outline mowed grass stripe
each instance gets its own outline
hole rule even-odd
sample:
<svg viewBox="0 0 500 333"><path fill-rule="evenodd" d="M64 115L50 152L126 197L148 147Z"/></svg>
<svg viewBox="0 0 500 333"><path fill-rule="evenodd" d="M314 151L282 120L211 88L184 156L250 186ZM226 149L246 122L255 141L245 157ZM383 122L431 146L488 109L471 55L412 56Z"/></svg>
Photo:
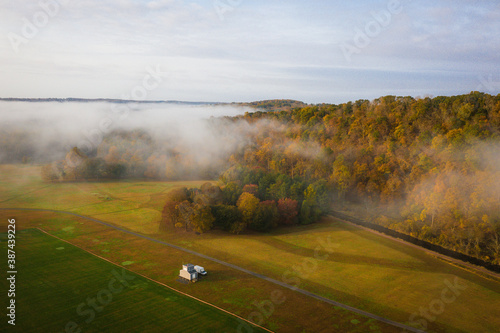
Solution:
<svg viewBox="0 0 500 333"><path fill-rule="evenodd" d="M201 235L180 232L172 228L171 232L151 236L231 263L277 279L312 256L319 239L327 239L330 235L333 242L341 245L325 260L319 260L317 270L308 271L301 279L301 287L322 296L402 322L408 323L411 314L421 307L428 308L429 304L440 297L445 280L453 281L457 276L468 288L437 317L435 322L429 323L431 331L462 332L496 332L500 322L497 310L500 306L500 285L497 281L489 280L427 254L420 249L410 249L405 245L327 218L323 223L279 229L269 234L258 235L252 234L235 236L216 231ZM182 258L189 259L187 254L178 253L177 261L157 255L163 250L146 242L136 242L121 234L101 231L96 225L68 216L61 216L48 212L11 212L10 216L19 216L23 224L42 227L50 232L119 263L129 260L137 262L131 268L163 282L176 285L173 278L164 278L165 269L172 269L172 274L177 274ZM112 194L115 199L122 194L141 193L140 202L145 201L142 195L150 195L150 200L139 208L152 208L160 214L167 192L183 182L149 182L140 180L132 181L97 183L55 184L47 190L35 192L27 198L15 199L0 205L4 207L29 207L38 202L46 203L48 208L52 205L45 198L72 206L72 211L98 198L93 193ZM251 310L242 300L249 297L256 300L265 299L269 295L259 296L255 293L242 294L239 298L233 297L239 290L233 289L220 297L219 290L229 290L232 283L255 287L256 282L247 279L242 283L242 276L228 278L229 272L224 270L224 280L212 281L206 286L215 291L211 293L194 292L194 295L247 317ZM10 167L0 166L0 187L3 193L22 193L44 185L39 178L39 167L14 166ZM123 212L96 216L96 218L135 231L146 233L145 226L152 231L158 226L157 217ZM300 309L288 307L289 301L276 309L270 320L278 327L265 324L273 330L284 327L302 314L298 314ZM80 190L64 199L57 195L73 185ZM301 324L311 328L318 320L302 320ZM81 235L84 230L96 230L96 235ZM128 242L133 242L140 252L133 251ZM89 197L83 200L80 194L82 189ZM176 251L165 251L162 255L167 256ZM157 254L153 256L144 255L148 252ZM94 243L94 239L101 239L101 243Z"/></svg>
<svg viewBox="0 0 500 333"><path fill-rule="evenodd" d="M87 250L101 255L115 263L131 260L136 262L130 268L165 284L174 285L177 289L221 307L244 318L250 319L256 310L255 302L270 301L272 293L278 293L278 297L283 298L283 303L275 305L269 316L264 317L263 325L273 331L286 332L353 332L364 333L398 332L402 331L394 327L336 307L247 274L169 247L110 228L78 217L38 211L11 211L6 213L17 218L19 225L26 228L41 226L46 230ZM181 263L193 262L208 268L210 273L207 279L196 284L194 288L190 285L182 285L175 282ZM73 226L72 231L67 231L67 226Z"/></svg>
<svg viewBox="0 0 500 333"><path fill-rule="evenodd" d="M241 267L203 254L198 252L175 245L128 230L93 218L79 215L74 213L62 211L51 211L53 212L71 215L99 223L99 224L110 227L122 232L150 241L173 248L174 249L194 255L222 265L272 283L279 286L289 289L320 301L352 312L378 321L401 329L419 333L423 331L414 328L391 320L359 309L321 296L288 284ZM23 209L28 211L34 209Z"/></svg>
<svg viewBox="0 0 500 333"><path fill-rule="evenodd" d="M247 322L253 326L256 326L268 332L273 332L265 328L255 324L239 316L210 303L190 295L165 284L151 278L139 273L130 271L126 269L128 271L134 274L141 276L146 279L163 286L171 290L202 303L217 309L230 315L238 318L239 319ZM123 269L125 269L121 266L119 266L107 259L98 255L92 253L76 245L71 244L71 243L60 238L56 236L50 234L39 228L35 229L38 230L49 236L53 237L72 246L74 246L90 254L110 263Z"/></svg>
<svg viewBox="0 0 500 333"><path fill-rule="evenodd" d="M500 284L459 268L449 265L419 249L373 234L332 218L325 218L322 222L313 226L284 228L265 235L247 235L241 238L224 236L224 242L220 242L221 235L215 233L198 236L185 235L183 240L193 251L199 251L274 278L279 279L284 272L295 267L301 268L301 262L314 256L314 252L320 241L324 242L329 238L339 246L324 260L318 260L317 269L307 270L301 287L322 296L401 322L407 322L413 313L439 299L441 293L446 286L444 280L453 281L457 276L468 288L451 304L446 304L446 310L428 325L443 325L448 331L487 332L495 331L500 323L498 312L500 304ZM161 235L162 239L176 243L175 235L172 231L171 235Z"/></svg>
<svg viewBox="0 0 500 333"><path fill-rule="evenodd" d="M99 258L69 243L43 233L35 229L28 229L17 233L17 265L18 275L16 295L17 317L15 330L19 332L62 332L68 322L75 322L86 332L157 332L161 331L176 332L196 331L213 332L234 332L241 322L238 318L160 285L140 275L128 271L126 274L134 277L127 286L122 285L123 289L115 294L109 292L109 283L114 279L116 274L122 275L122 268L103 258ZM90 314L81 315L77 314L77 307L91 298L95 298L103 289L112 295L111 301L102 307L100 312L94 310L95 316L91 321ZM254 332L264 332L264 330L254 327ZM3 251L6 251L6 242L2 242ZM84 305L83 312L92 308ZM118 290L120 285L115 282L114 288ZM2 280L2 284L6 291L6 281ZM5 232L1 238L7 238Z"/></svg>

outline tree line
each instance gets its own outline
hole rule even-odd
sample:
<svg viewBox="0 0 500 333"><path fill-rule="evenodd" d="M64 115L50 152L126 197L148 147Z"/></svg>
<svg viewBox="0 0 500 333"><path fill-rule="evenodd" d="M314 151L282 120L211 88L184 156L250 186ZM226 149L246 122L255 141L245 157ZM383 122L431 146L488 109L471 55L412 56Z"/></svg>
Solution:
<svg viewBox="0 0 500 333"><path fill-rule="evenodd" d="M266 172L264 170L241 167L232 167L221 176L222 187L207 183L198 188L181 188L170 191L162 213L161 230L167 230L172 227L182 228L200 233L216 228L238 234L248 229L261 232L265 232L281 225L310 224L316 221L329 210L329 194L325 181L320 180L313 183L308 183L300 179L292 179L286 175Z"/></svg>

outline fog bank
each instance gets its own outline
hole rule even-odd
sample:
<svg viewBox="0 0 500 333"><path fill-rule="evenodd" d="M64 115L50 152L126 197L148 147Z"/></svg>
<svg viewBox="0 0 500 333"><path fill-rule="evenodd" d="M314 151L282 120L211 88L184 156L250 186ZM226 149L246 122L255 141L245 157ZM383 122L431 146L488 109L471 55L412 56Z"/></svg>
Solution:
<svg viewBox="0 0 500 333"><path fill-rule="evenodd" d="M157 104L93 102L89 103L67 102L0 102L0 129L2 133L0 137L0 164L25 162L45 163L61 159L73 147L77 147L87 154L96 154L99 146L106 137L117 131L128 131L141 130L147 132L155 142L155 149L161 148L162 143L168 141L172 147L179 145L203 159L208 159L212 155L219 155L231 150L238 138L229 140L208 125L207 119L211 117L233 116L254 110L250 108L225 105L190 105L173 103Z"/></svg>

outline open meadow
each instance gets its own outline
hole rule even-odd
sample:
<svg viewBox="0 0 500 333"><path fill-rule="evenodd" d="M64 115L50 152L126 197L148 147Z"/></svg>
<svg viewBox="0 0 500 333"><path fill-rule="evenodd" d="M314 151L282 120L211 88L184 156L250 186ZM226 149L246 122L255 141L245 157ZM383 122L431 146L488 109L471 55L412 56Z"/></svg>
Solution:
<svg viewBox="0 0 500 333"><path fill-rule="evenodd" d="M314 225L284 228L265 234L232 235L217 231L199 235L174 229L159 235L158 226L165 195L169 190L178 186L198 186L205 182L160 182L134 181L91 183L43 183L39 176L39 168L24 166L0 166L0 208L29 208L50 209L78 213L154 237L225 261L326 297L395 321L418 327L418 323L425 325L433 332L494 332L500 325L498 310L500 306L500 281L454 265L434 257L426 252L371 233L332 218L326 218ZM10 217L15 216L20 229L38 227L54 235L130 269L224 308L245 318L250 317L258 304L269 299L275 290L279 290L283 302L274 303L271 311L264 311L263 326L276 331L309 331L389 332L398 330L392 327L334 307L204 259L79 218L50 212L22 211L2 211ZM209 271L209 278L193 287L178 284L175 279L181 264L189 261L199 263ZM38 267L30 268L32 263L22 268L35 274Z"/></svg>
<svg viewBox="0 0 500 333"><path fill-rule="evenodd" d="M176 332L194 331L215 332L230 332L241 323L240 319L157 284L145 278L96 257L78 248L35 229L27 229L17 233L18 246L17 269L20 273L17 282L17 319L15 328L17 332L61 332L65 331L102 332L122 332L126 331L145 332L157 332L161 331ZM255 326L251 328L256 332L265 332ZM0 237L4 240L8 237L4 232ZM1 250L6 251L5 241Z"/></svg>
<svg viewBox="0 0 500 333"><path fill-rule="evenodd" d="M350 332L399 332L397 328L330 305L242 272L179 250L174 249L82 218L49 212L5 210L5 214L16 219L16 226L33 233L33 227L37 227L58 238L65 240L78 247L138 274L142 275L221 308L245 319L254 321L273 331L286 332L329 332L333 331ZM32 288L20 293L19 302L26 302L31 296L40 307L40 300L35 297L39 291L33 285L38 279L49 280L52 273L48 268L42 268L45 261L24 256L25 247L31 248L31 242L20 234L17 247L19 266L18 270L33 279L28 282L19 279L18 286L25 285ZM87 264L75 256L74 263L66 265L62 264L57 272L63 281L74 276L74 270L82 274L75 284L69 283L72 288L79 289L78 284L88 285L92 292L85 295L84 300L97 294L109 281L112 268L108 268L105 282L85 279L89 273L84 269L79 270L75 267ZM199 264L210 269L209 274L196 284L183 284L176 281L182 263L188 262ZM58 306L59 284L52 284L45 289L49 301L43 301L43 305ZM244 322L232 322L229 330L222 332L258 332L259 330ZM76 304L64 303L71 309L63 315L65 321L87 319L76 314L75 307L80 303L75 300ZM58 253L70 245L56 239L59 243L51 247L48 251ZM152 316L155 321L155 313L144 312L144 317ZM23 311L19 309L18 320L23 320ZM102 259L93 258L107 265ZM2 223L2 230L6 229L6 225ZM50 318L45 325L50 325ZM170 327L165 323L165 328Z"/></svg>

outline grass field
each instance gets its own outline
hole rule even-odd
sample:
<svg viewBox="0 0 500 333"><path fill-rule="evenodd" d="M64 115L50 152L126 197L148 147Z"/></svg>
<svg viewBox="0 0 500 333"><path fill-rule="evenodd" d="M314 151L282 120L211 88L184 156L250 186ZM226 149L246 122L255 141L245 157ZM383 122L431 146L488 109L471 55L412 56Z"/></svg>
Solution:
<svg viewBox="0 0 500 333"><path fill-rule="evenodd" d="M409 323L411 314L429 306L441 298L443 290L447 288L447 281L452 282L457 278L459 284L465 286L458 297L443 309L436 318L436 322L445 325L450 331L483 332L494 332L500 325L500 318L497 313L500 308L500 284L444 262L422 251L373 234L329 217L312 229L308 227L290 228L267 235L258 235L248 236L243 239L227 238L222 241L212 235L205 235L184 243L194 250L201 250L212 255L278 279L282 278L283 272L290 271L301 280L301 287L331 299L339 301L400 322ZM331 242L333 250L325 260L319 260L315 263L308 263L306 259L313 257L318 244ZM163 236L171 241L175 238Z"/></svg>
<svg viewBox="0 0 500 333"><path fill-rule="evenodd" d="M198 187L207 181L188 181L170 182L136 181L105 182L101 183L93 182L59 183L43 183L40 177L40 168L31 166L0 165L0 207L6 207L39 208L69 211L97 218L122 225L136 231L147 234L157 233L162 209L165 202L166 193L170 190L177 187Z"/></svg>
<svg viewBox="0 0 500 333"><path fill-rule="evenodd" d="M232 332L242 323L238 318L164 287L136 274L132 273L94 256L74 246L47 235L36 229L28 229L17 233L18 272L16 299L17 306L16 332L63 332L67 325L77 325L84 332ZM2 290L6 290L6 280L2 279ZM251 328L256 332L265 332L255 326ZM6 252L5 242L2 242L2 252ZM5 240L7 235L3 233L0 237Z"/></svg>
<svg viewBox="0 0 500 333"><path fill-rule="evenodd" d="M157 237L252 270L341 302L407 324L425 319L419 312L436 310L425 320L432 332L495 332L500 325L500 283L442 261L421 250L384 238L331 218L312 226L281 229L270 234L253 234L236 236L218 232L196 235L175 230L163 235L157 235L159 217L165 193L176 186L194 186L203 182L176 183L142 182L47 184L41 182L34 167L0 166L0 207L37 207L77 212ZM132 266L161 279L158 267L165 258L158 253L146 256L143 251L147 244L132 242L133 246L125 246L125 236L77 220L46 213L16 213L28 220L27 226L40 226L63 238L88 247L103 255L110 255L114 262L135 261ZM287 300L266 321L266 327L278 328L282 331L295 331L289 328L306 327L313 331L319 327L345 327L347 331L360 331L374 324L363 319L343 315L338 310L330 314L336 317L333 324L324 319L327 326L316 326L314 317L306 318L309 311L321 305L309 300L305 309L298 309L292 300L296 295L288 294ZM194 291L199 297L227 305L229 309L245 317L252 307L245 304L243 299L265 299L273 289L258 281L248 280L248 288L242 288L237 279L246 279L231 271L230 277L219 280L206 289ZM441 299L448 292L449 283L463 286L452 302L444 303ZM227 273L227 269L208 262L200 262L205 268ZM212 294L219 289L229 293L222 298ZM180 259L187 260L186 254L179 253Z"/></svg>
<svg viewBox="0 0 500 333"><path fill-rule="evenodd" d="M243 318L263 323L265 327L278 332L357 332L361 333L400 332L396 328L332 306L250 275L184 252L77 217L48 212L34 212L2 211L3 214L16 219L16 226L26 228L39 227L55 236L66 240L75 245L131 270L222 308ZM181 264L188 262L197 263L209 269L209 274L201 281L195 284L185 285L176 281ZM22 260L29 264L19 269L19 273L33 268L39 261L27 258ZM61 278L73 276L70 264L60 271ZM27 292L27 299L33 294L38 294L37 289ZM0 230L6 230L6 223L0 223ZM37 279L43 279L47 272L41 272ZM264 310L257 309L261 304L266 304ZM75 256L75 266L80 262ZM30 242L22 243L31 248ZM231 332L238 332L237 325ZM67 246L57 245L56 249ZM243 328L242 332L252 332ZM272 309L268 306L273 301ZM29 302L26 298L21 302ZM81 283L86 283L83 277ZM84 278L86 273L81 273ZM24 250L18 249L19 253Z"/></svg>

